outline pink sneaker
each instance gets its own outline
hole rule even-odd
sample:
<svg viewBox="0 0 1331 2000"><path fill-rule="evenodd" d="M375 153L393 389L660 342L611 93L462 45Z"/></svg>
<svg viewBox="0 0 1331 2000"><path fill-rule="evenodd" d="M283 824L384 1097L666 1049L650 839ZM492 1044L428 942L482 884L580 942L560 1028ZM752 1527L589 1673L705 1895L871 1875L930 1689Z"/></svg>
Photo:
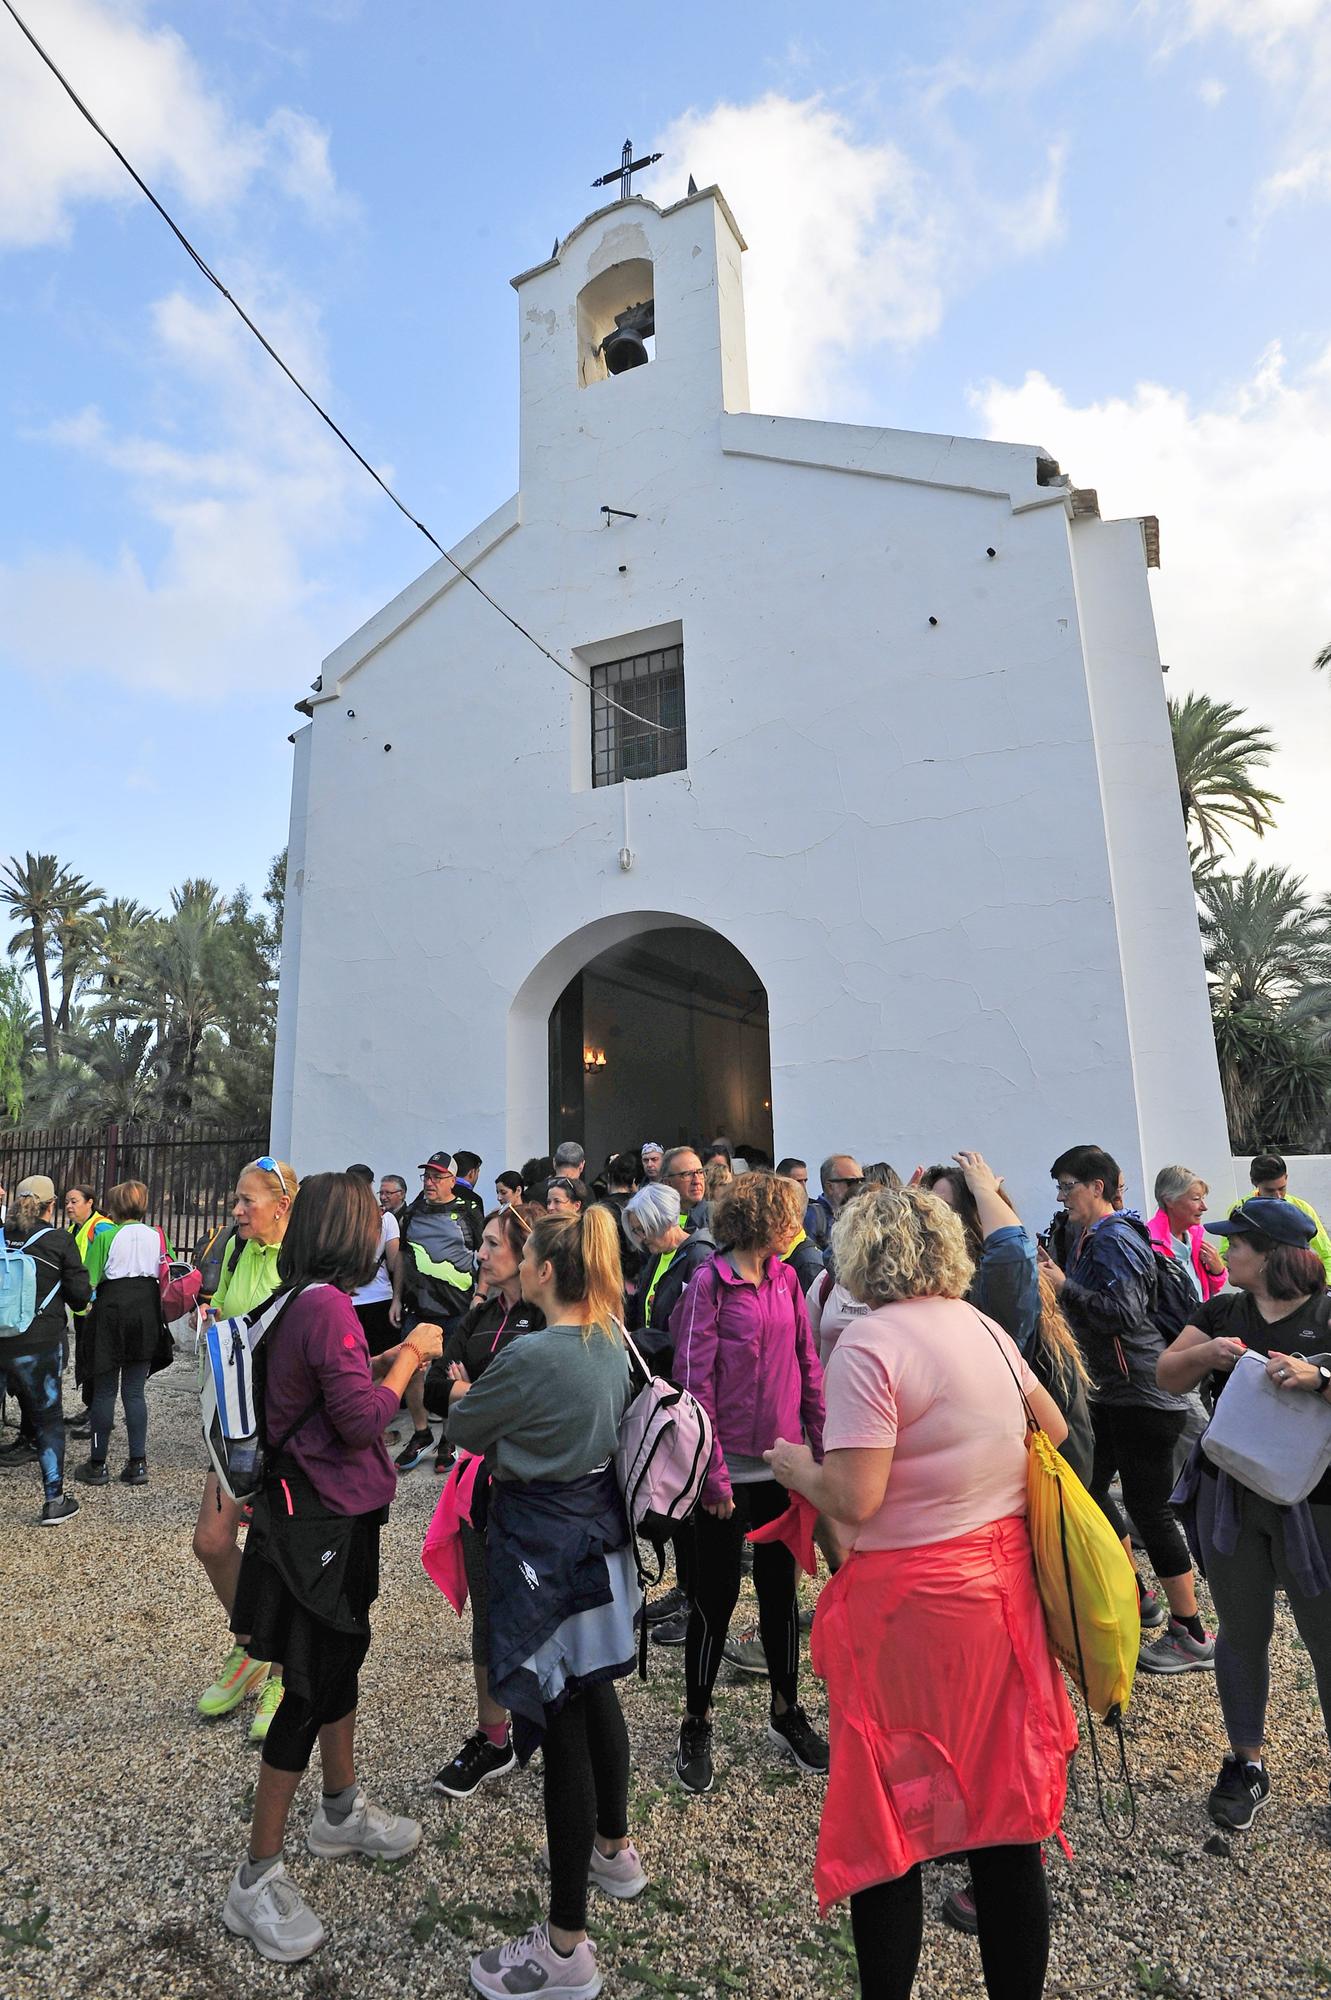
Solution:
<svg viewBox="0 0 1331 2000"><path fill-rule="evenodd" d="M523 1996L540 1996L540 2000L593 2000L603 1986L593 1945L585 1938L567 1958L555 1951L550 1942L546 1922L541 1922L522 1937L474 1956L469 1966L472 1985L487 2000L523 2000Z"/></svg>
<svg viewBox="0 0 1331 2000"><path fill-rule="evenodd" d="M623 1900L632 1900L648 1886L648 1879L642 1869L639 1855L632 1842L628 1842L614 1856L604 1856L594 1844L589 1864L589 1882L611 1896ZM538 1866L548 1874L551 1865L548 1840L539 1851Z"/></svg>
<svg viewBox="0 0 1331 2000"><path fill-rule="evenodd" d="M604 1856L594 1844L589 1869L589 1881L613 1898L628 1900L635 1898L646 1888L648 1880L642 1868L637 1850L630 1840L612 1856Z"/></svg>

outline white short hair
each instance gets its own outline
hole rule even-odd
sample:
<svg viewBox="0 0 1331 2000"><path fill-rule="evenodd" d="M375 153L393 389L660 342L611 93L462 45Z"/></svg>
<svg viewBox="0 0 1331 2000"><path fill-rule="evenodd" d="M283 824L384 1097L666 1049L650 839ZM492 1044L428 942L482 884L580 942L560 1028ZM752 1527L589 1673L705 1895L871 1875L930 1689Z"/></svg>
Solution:
<svg viewBox="0 0 1331 2000"><path fill-rule="evenodd" d="M629 1235L644 1248L649 1239L658 1237L679 1224L681 1211L679 1194L674 1188L655 1181L639 1189L625 1205L622 1218Z"/></svg>

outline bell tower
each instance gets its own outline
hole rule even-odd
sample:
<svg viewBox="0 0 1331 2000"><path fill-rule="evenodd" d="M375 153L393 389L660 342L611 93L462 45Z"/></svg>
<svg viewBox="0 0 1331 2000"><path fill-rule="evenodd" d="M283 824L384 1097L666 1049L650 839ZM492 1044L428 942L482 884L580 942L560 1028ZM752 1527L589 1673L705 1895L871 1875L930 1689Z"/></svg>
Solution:
<svg viewBox="0 0 1331 2000"><path fill-rule="evenodd" d="M565 486L590 472L611 470L599 462L612 455L621 477L626 456L645 474L678 455L678 442L714 425L721 412L749 409L741 259L745 244L721 190L710 186L665 209L633 193L590 215L559 243L549 260L512 280L520 302L520 480L527 520L546 510L551 485Z"/></svg>

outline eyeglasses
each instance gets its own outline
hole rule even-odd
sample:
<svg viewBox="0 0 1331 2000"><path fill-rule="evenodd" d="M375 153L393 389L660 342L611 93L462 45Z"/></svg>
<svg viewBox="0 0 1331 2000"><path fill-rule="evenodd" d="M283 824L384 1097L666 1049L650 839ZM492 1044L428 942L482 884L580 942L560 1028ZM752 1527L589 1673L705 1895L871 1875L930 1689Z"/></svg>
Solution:
<svg viewBox="0 0 1331 2000"><path fill-rule="evenodd" d="M270 1156L261 1156L252 1163L253 1168L272 1174L278 1179L284 1193L286 1192L285 1176L280 1163Z"/></svg>
<svg viewBox="0 0 1331 2000"><path fill-rule="evenodd" d="M864 1185L864 1176L833 1176L829 1178L829 1185L842 1185L848 1187L858 1187Z"/></svg>
<svg viewBox="0 0 1331 2000"><path fill-rule="evenodd" d="M666 1177L670 1179L705 1179L705 1172L701 1167L697 1169L685 1170L674 1170Z"/></svg>
<svg viewBox="0 0 1331 2000"><path fill-rule="evenodd" d="M1057 1194L1061 1197L1065 1197L1072 1191L1083 1184L1075 1180L1059 1179L1055 1184Z"/></svg>

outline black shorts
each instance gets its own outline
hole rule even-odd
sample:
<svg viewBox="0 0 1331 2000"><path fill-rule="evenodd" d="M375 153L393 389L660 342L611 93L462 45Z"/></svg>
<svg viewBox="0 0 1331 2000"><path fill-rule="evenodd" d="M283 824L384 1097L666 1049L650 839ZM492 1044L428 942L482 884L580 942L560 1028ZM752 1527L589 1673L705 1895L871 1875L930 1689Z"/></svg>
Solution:
<svg viewBox="0 0 1331 2000"><path fill-rule="evenodd" d="M354 1309L366 1336L368 1348L372 1357L383 1353L400 1342L401 1332L391 1324L390 1316L391 1300L384 1300L362 1305L357 1305Z"/></svg>

